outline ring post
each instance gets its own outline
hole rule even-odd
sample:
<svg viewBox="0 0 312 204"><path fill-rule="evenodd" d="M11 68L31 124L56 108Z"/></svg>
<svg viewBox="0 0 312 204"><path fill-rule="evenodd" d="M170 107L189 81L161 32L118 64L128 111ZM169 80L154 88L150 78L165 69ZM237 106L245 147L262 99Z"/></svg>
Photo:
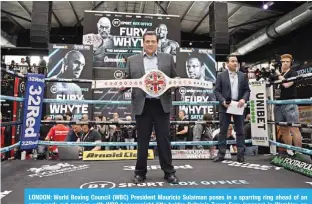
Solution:
<svg viewBox="0 0 312 204"><path fill-rule="evenodd" d="M269 115L269 120L274 121L275 121L274 110L274 104L269 104L268 108L270 109L268 111ZM271 125L270 128L273 131L269 131L271 132L270 139L272 139L275 143L276 141L276 125ZM268 96L269 100L274 100L274 87L272 86L268 86L270 87L267 87L268 92ZM275 155L277 154L277 149L276 145L272 145L270 142L270 154Z"/></svg>

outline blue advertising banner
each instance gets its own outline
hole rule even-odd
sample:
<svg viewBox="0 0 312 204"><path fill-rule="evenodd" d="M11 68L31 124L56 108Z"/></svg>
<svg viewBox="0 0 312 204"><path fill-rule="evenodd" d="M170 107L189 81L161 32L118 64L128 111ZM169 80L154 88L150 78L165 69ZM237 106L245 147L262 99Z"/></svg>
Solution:
<svg viewBox="0 0 312 204"><path fill-rule="evenodd" d="M183 189L41 189L35 188L37 189L25 189L24 198L24 203L27 204L34 203L38 204L49 203L57 204L62 203L105 204L114 203L160 204L165 203L188 204L260 204L308 204L312 203L312 189L240 189L233 188L229 190L221 189L197 189L199 188Z"/></svg>
<svg viewBox="0 0 312 204"><path fill-rule="evenodd" d="M36 148L38 143L40 129L40 125L42 112L42 108L44 92L45 84L44 75L38 74L33 74L29 73L31 74L27 74L25 93L23 121L21 131L21 150L25 150L32 149Z"/></svg>

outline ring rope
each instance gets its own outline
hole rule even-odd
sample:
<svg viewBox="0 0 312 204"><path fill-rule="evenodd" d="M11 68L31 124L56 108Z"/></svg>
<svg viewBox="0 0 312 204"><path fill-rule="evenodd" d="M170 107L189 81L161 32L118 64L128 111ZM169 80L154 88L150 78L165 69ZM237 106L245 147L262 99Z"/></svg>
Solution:
<svg viewBox="0 0 312 204"><path fill-rule="evenodd" d="M16 148L20 146L20 142L16 143L12 145L7 147L1 148L1 153L7 152L12 150L12 149Z"/></svg>
<svg viewBox="0 0 312 204"><path fill-rule="evenodd" d="M53 78L45 78L45 82L62 82L77 83L90 83L94 82L94 80L80 79L69 79Z"/></svg>
<svg viewBox="0 0 312 204"><path fill-rule="evenodd" d="M137 142L102 142L98 143L94 142L63 142L47 141L43 141L39 140L37 144L39 145L43 145L54 146L52 145L61 146L137 146ZM193 141L191 142L171 142L172 147L173 146L187 146L200 145L213 146L218 145L218 141ZM20 146L20 142L17 143L8 147L1 148L1 153L9 151L19 146ZM151 142L150 141L149 146L157 146L157 142ZM229 140L228 142L227 140L227 144L236 144L236 143L235 139L234 141ZM245 140L245 143L252 143L252 140Z"/></svg>
<svg viewBox="0 0 312 204"><path fill-rule="evenodd" d="M312 128L312 124L310 123L297 123L281 122L270 121L266 123L270 124L274 124L280 126L294 127L303 128Z"/></svg>
<svg viewBox="0 0 312 204"><path fill-rule="evenodd" d="M135 142L103 142L99 143L91 142L60 142L42 141L38 141L38 144L43 145L47 145L68 146L135 146L138 144ZM287 149L303 153L303 154L312 155L312 150L294 146L288 145L270 140L270 144ZM216 141L194 141L192 142L171 142L172 147L173 146L188 146L199 145L214 146L218 144L218 142ZM19 146L20 142L17 143L8 147L1 148L1 153L7 152ZM151 142L150 141L149 146L157 146L157 142ZM226 142L228 143L226 144L236 144L236 141L232 141L230 140ZM245 140L245 143L252 143L252 140Z"/></svg>
<svg viewBox="0 0 312 204"><path fill-rule="evenodd" d="M0 99L3 100L15 101L22 102L24 101L24 98L20 97L8 96L4 95L0 95Z"/></svg>
<svg viewBox="0 0 312 204"><path fill-rule="evenodd" d="M103 125L134 125L137 123L134 121L51 121L41 120L41 124L69 124L86 125L90 124ZM310 123L293 123L281 122L269 121L266 123L271 124L273 124L281 126L295 127L304 128L312 128L312 124ZM218 121L170 121L170 124L175 125L180 125L178 124L187 125L206 124L218 124L221 122L217 120ZM245 123L248 123L251 122L246 120ZM234 121L229 123L234 124Z"/></svg>
<svg viewBox="0 0 312 204"><path fill-rule="evenodd" d="M289 145L273 141L274 140L270 140L270 144L275 146L280 147L291 150L303 153L303 154L312 155L312 150L299 147Z"/></svg>
<svg viewBox="0 0 312 204"><path fill-rule="evenodd" d="M6 72L8 74L13 75L11 76L16 76L22 78L26 78L26 76L20 73L9 70L2 68L1 67L1 71Z"/></svg>
<svg viewBox="0 0 312 204"><path fill-rule="evenodd" d="M131 101L123 101L95 100L70 100L50 99L44 99L43 102L45 103L49 103L70 104L83 104L102 105L131 105ZM269 100L268 99L267 104L276 104L280 105L293 104L312 104L312 99L290 99L288 100ZM176 106L187 105L219 105L219 101L196 102L194 101L174 101L173 100L172 105ZM20 97L15 97L3 95L0 95L1 100L9 100L22 102L25 99ZM249 102L246 103L249 104Z"/></svg>
<svg viewBox="0 0 312 204"><path fill-rule="evenodd" d="M293 81L296 81L308 79L312 77L312 73L306 73L308 74L303 74L298 76L285 79L281 80L277 80L271 83L274 84L280 84Z"/></svg>
<svg viewBox="0 0 312 204"><path fill-rule="evenodd" d="M302 80L307 79L312 77L312 73L306 73L308 74L304 74L294 77L293 77L286 79L273 81L271 84L279 84L283 83L288 82L299 80ZM56 82L77 82L88 83L96 81L97 80L93 80L77 79L56 79L46 78L45 81ZM16 72L2 68L1 67L1 71L3 71L9 74L17 76L23 78L27 77L26 76L17 72Z"/></svg>
<svg viewBox="0 0 312 204"><path fill-rule="evenodd" d="M23 124L22 123L21 121L11 121L9 122L1 122L0 126L1 124L1 127L11 126Z"/></svg>
<svg viewBox="0 0 312 204"><path fill-rule="evenodd" d="M137 142L102 142L98 143L94 142L65 142L45 141L38 141L38 144L42 145L46 145L67 146L137 146ZM171 146L189 146L198 145L213 146L218 145L218 141L192 141L188 142L171 142ZM227 144L236 144L236 141L234 140L229 140L228 139ZM149 142L149 146L157 146L157 142ZM245 143L250 143L253 141L251 140L245 140Z"/></svg>

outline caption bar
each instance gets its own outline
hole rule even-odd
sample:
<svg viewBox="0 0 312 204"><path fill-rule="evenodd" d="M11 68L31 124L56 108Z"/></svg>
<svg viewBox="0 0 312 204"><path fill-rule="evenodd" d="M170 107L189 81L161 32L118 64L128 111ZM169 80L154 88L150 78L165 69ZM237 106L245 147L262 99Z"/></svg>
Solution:
<svg viewBox="0 0 312 204"><path fill-rule="evenodd" d="M177 204L312 204L312 189L195 189L197 188L189 189L183 188L185 189L25 189L25 204L74 204L112 204L119 203L125 204L129 203L154 204L162 204L166 203Z"/></svg>

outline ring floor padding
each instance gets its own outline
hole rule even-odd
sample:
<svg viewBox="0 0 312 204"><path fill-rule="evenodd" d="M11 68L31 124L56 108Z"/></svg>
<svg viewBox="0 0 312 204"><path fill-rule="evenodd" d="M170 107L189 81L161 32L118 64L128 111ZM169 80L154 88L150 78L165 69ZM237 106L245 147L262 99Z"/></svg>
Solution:
<svg viewBox="0 0 312 204"><path fill-rule="evenodd" d="M6 195L1 200L2 204L23 203L24 188L78 188L101 187L110 188L112 187L119 188L127 186L131 188L137 187L131 181L134 173L133 170L135 164L135 160L119 161L64 161L30 160L26 161L14 160L2 162L1 173L1 179L2 193L6 191ZM138 188L160 188L186 188L190 187L201 188L310 188L312 185L306 182L312 182L311 178L280 168L270 165L271 156L255 156L253 157L246 157L246 162L250 168L238 166L231 166L229 162L235 162L236 157L231 158L234 160L223 163L214 163L210 160L174 160L173 164L178 167L176 175L180 178L180 185L169 185L163 178L163 172L159 167L158 157L154 160L149 160L148 164L152 169L148 171L146 182ZM57 166L58 162L63 165ZM45 167L42 165L50 165Z"/></svg>

